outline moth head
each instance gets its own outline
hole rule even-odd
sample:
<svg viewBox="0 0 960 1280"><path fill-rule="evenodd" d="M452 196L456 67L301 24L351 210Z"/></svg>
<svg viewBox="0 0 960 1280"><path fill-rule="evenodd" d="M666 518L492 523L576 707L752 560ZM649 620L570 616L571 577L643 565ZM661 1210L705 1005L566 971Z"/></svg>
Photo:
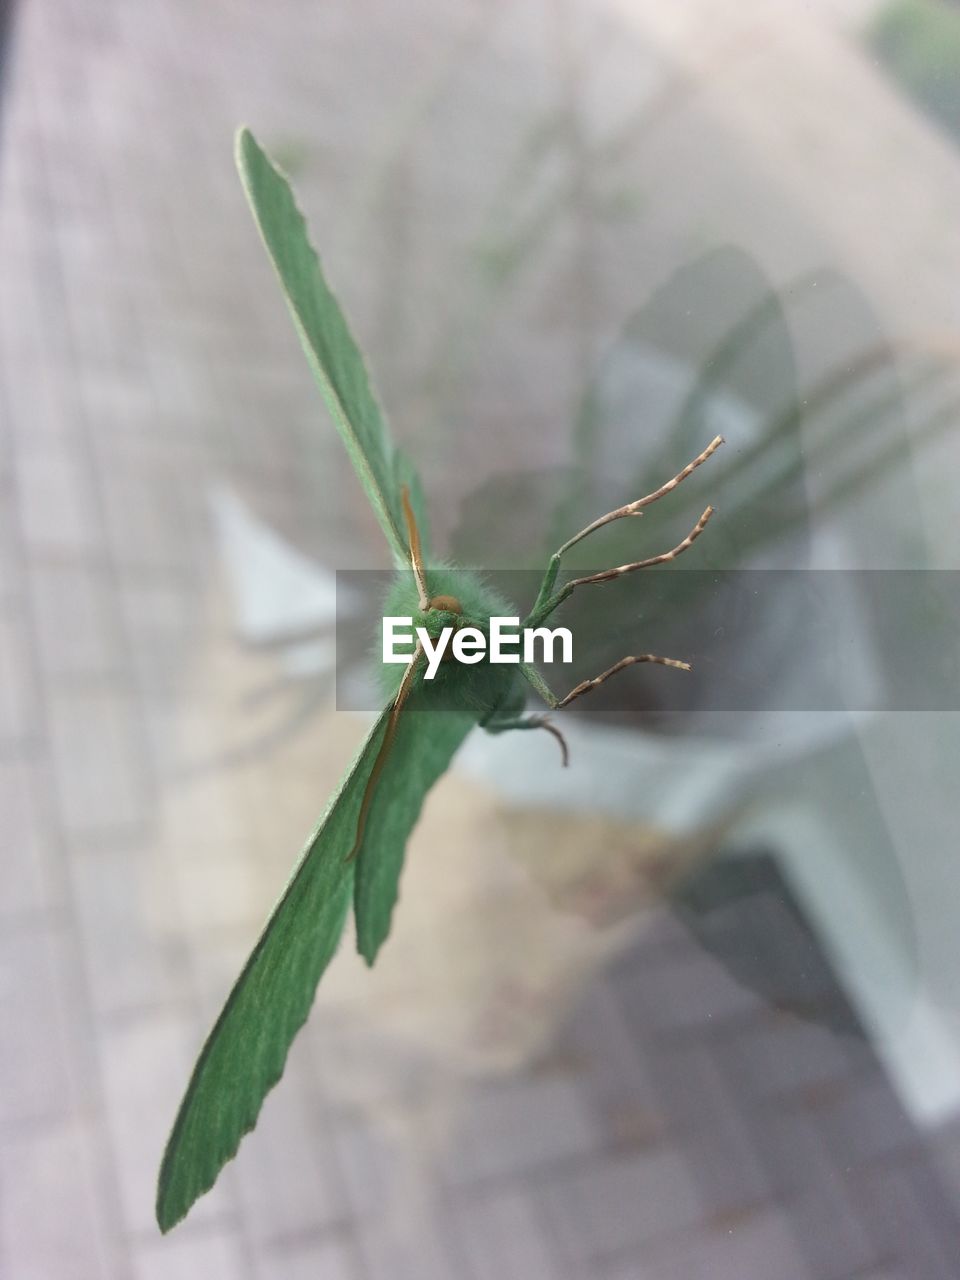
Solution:
<svg viewBox="0 0 960 1280"><path fill-rule="evenodd" d="M442 594L433 597L429 602L427 606L428 610L434 610L458 615L462 615L463 609L459 600L455 596Z"/></svg>
<svg viewBox="0 0 960 1280"><path fill-rule="evenodd" d="M459 600L454 596L441 594L431 598L426 608L419 613L414 625L422 626L433 639L437 639L443 630L448 627L459 628L463 621L463 609Z"/></svg>

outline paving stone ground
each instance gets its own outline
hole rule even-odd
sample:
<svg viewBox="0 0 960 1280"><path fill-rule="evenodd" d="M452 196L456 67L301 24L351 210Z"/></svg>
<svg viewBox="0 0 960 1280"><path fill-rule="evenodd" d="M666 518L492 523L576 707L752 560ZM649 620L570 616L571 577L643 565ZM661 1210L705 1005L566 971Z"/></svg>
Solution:
<svg viewBox="0 0 960 1280"><path fill-rule="evenodd" d="M539 1050L498 1075L460 1069L324 1000L239 1158L176 1234L162 1240L153 1221L153 1186L162 1145L195 1051L302 836L358 738L358 723L283 735L234 768L216 765L272 722L286 695L273 656L245 651L230 614L210 516L213 487L227 483L283 536L330 566L379 564L378 538L320 409L250 226L231 165L231 133L241 119L253 124L295 175L333 276L375 364L399 434L422 461L440 539L456 525L461 499L493 472L568 461L568 423L589 362L620 320L695 244L730 233L752 201L765 210L750 242L772 270L788 275L824 254L823 233L757 174L705 113L671 164L691 176L671 197L647 186L641 165L577 167L543 243L513 259L510 239L562 163L647 102L685 100L671 61L611 5L466 3L269 5L30 0L14 13L0 115L0 941L0 1273L13 1280L696 1280L948 1280L960 1273L960 1132L917 1133L851 1016L841 1032L773 1008L663 906L651 909L644 932L559 1009ZM815 942L782 928L785 888L760 854L733 917L784 974L816 962L826 1005L844 1001Z"/></svg>

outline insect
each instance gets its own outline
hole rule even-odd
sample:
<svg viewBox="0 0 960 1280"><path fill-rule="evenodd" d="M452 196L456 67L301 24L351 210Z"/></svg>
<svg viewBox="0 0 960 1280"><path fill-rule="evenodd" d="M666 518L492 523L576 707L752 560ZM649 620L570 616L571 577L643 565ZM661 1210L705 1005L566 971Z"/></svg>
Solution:
<svg viewBox="0 0 960 1280"><path fill-rule="evenodd" d="M491 733L542 728L556 736L566 764L567 750L563 736L544 714L525 714L525 695L530 688L553 710L559 710L630 665L648 662L688 670L684 662L647 653L631 655L559 698L532 665L441 663L435 681L424 681L423 647L418 643L406 668L384 666L388 701L312 835L201 1051L170 1134L159 1175L156 1211L160 1229L169 1231L212 1184L255 1122L266 1094L281 1077L290 1045L307 1017L319 980L337 947L352 900L360 952L371 965L389 932L406 844L428 792L470 730L478 724ZM426 542L423 496L411 464L393 447L358 349L325 280L288 183L245 128L237 136L237 165L255 220L278 275L310 366L384 533L398 571L384 612L409 617L433 638L446 627L474 626L485 634L492 616L512 616L514 611L472 571L433 564ZM568 540L551 558L524 626L539 626L579 589L677 558L699 537L713 513L709 506L685 538L667 552L557 585L563 557L576 544L612 521L641 515L647 506L672 491L720 446L721 437L656 491L604 515Z"/></svg>

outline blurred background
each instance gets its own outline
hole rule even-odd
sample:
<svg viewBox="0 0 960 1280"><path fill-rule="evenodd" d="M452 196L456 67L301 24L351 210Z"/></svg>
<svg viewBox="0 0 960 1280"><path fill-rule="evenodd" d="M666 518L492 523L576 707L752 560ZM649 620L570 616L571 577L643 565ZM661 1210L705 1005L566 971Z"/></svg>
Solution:
<svg viewBox="0 0 960 1280"><path fill-rule="evenodd" d="M0 695L0 1273L13 1279L328 1280L922 1280L960 1276L960 1024L956 776L960 656L955 623L960 395L960 6L950 0L513 0L122 4L115 0L0 3ZM643 520L606 529L570 563L597 569L669 548L711 500L719 515L683 563L601 589L576 613L585 676L640 646L668 654L679 614L703 639L687 704L671 706L670 671L629 672L565 719L574 759L564 772L548 735L473 736L429 801L411 844L394 934L371 973L346 939L255 1132L187 1222L162 1239L152 1217L158 1159L194 1057L301 845L364 733L368 717L336 707L334 624L354 626L347 658L366 653L375 623L336 583L335 570L383 568L386 551L308 373L232 168L232 132L245 121L289 173L402 444L423 472L437 550L492 569L528 569L593 517L662 483L721 430L727 447ZM919 635L935 641L942 703L902 696ZM799 569L832 588L812 630L801 598L774 585ZM763 571L753 598L722 599L725 570ZM934 585L893 610L889 582ZM728 644L717 614L748 620Z"/></svg>

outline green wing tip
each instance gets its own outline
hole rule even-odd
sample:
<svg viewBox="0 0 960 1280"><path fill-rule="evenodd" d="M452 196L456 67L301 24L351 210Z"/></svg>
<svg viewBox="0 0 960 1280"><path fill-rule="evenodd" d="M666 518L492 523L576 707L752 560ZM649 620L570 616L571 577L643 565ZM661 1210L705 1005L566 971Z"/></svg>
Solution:
<svg viewBox="0 0 960 1280"><path fill-rule="evenodd" d="M162 1234L166 1234L186 1218L195 1203L212 1188L220 1170L211 1182L187 1192L184 1199L183 1189L178 1191L161 1169L158 1185L155 1212L157 1224Z"/></svg>
<svg viewBox="0 0 960 1280"><path fill-rule="evenodd" d="M156 1221L162 1234L166 1234L181 1221L185 1218L193 1204L199 1196L195 1194L185 1202L183 1198L182 1189L178 1192L177 1181L170 1166L170 1152L169 1145L164 1155L158 1177L155 1210Z"/></svg>
<svg viewBox="0 0 960 1280"><path fill-rule="evenodd" d="M166 1234L185 1216L185 1212L177 1212L168 1205L162 1187L158 1193L155 1212L158 1226L162 1234Z"/></svg>
<svg viewBox="0 0 960 1280"><path fill-rule="evenodd" d="M176 1162L172 1149L174 1134L165 1149L158 1176L155 1209L156 1221L162 1234L166 1234L187 1217L195 1202L211 1189L219 1173L219 1168L212 1179L198 1186L195 1180L187 1179L185 1185L174 1166Z"/></svg>
<svg viewBox="0 0 960 1280"><path fill-rule="evenodd" d="M250 153L261 150L253 134L247 125L243 124L236 129L234 141L234 152L236 165L241 171L246 167Z"/></svg>

